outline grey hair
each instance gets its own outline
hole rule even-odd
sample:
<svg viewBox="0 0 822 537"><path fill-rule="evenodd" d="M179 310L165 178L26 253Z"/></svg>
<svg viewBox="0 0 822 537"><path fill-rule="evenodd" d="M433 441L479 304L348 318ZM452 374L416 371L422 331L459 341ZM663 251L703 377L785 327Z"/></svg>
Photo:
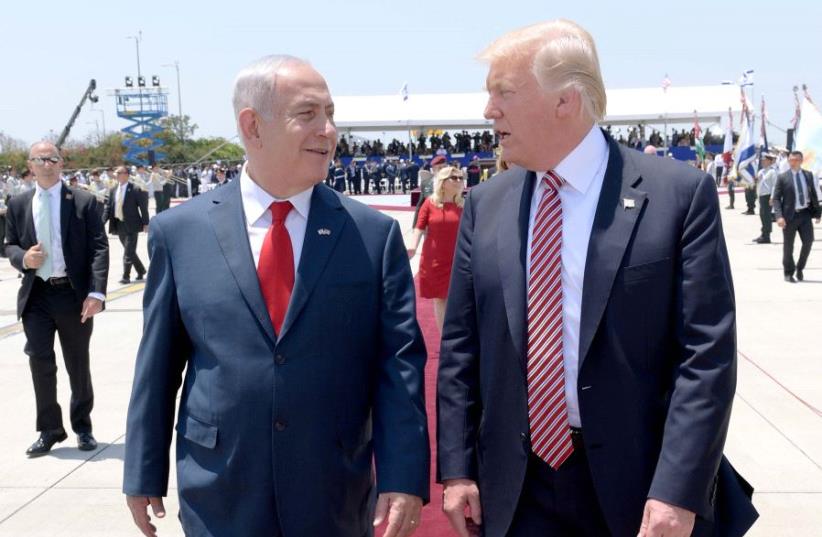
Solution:
<svg viewBox="0 0 822 537"><path fill-rule="evenodd" d="M541 88L546 91L561 91L572 87L580 96L584 113L594 121L601 121L605 114L607 99L594 40L586 30L574 22L563 19L558 19L525 27L506 34L495 41L478 56L481 61L492 62L503 59L514 60L531 60L531 70Z"/></svg>
<svg viewBox="0 0 822 537"><path fill-rule="evenodd" d="M233 105L236 121L239 117L240 111L246 108L252 108L266 120L270 121L273 117L273 105L276 88L276 80L278 72L286 65L296 64L309 65L308 61L289 55L270 55L261 58L246 66L237 75L234 82Z"/></svg>

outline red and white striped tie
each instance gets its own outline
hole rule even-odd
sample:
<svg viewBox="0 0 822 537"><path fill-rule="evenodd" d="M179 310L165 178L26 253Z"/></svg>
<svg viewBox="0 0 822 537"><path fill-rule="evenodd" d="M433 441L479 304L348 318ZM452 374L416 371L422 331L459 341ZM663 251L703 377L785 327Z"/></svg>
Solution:
<svg viewBox="0 0 822 537"><path fill-rule="evenodd" d="M562 341L563 331L563 298L561 273L562 267L561 251L562 241L562 208L558 190L565 180L550 170L542 179L546 187L539 203L532 233L530 271L528 290L528 362L527 371L529 419L532 451L554 469L558 469L573 452L565 395L565 383Z"/></svg>

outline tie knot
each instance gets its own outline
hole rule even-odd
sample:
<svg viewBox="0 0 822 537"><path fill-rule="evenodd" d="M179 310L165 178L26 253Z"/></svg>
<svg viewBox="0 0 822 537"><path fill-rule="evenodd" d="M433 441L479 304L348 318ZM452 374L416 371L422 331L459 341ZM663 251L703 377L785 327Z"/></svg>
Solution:
<svg viewBox="0 0 822 537"><path fill-rule="evenodd" d="M281 202L273 202L270 207L272 215L272 219L273 223L284 222L284 221L291 210L293 206L290 201L283 201Z"/></svg>
<svg viewBox="0 0 822 537"><path fill-rule="evenodd" d="M548 171L543 177L543 181L548 189L556 191L565 183L564 179L559 176L556 172L552 171Z"/></svg>

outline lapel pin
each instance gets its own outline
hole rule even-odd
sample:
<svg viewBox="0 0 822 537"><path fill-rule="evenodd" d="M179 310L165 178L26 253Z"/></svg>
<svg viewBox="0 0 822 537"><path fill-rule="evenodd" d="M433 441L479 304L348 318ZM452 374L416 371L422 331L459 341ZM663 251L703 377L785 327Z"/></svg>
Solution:
<svg viewBox="0 0 822 537"><path fill-rule="evenodd" d="M635 208L635 200L627 198L623 198L623 205L625 210Z"/></svg>
<svg viewBox="0 0 822 537"><path fill-rule="evenodd" d="M73 195L71 193L67 193L65 196L66 201L67 200L71 200L73 199Z"/></svg>
<svg viewBox="0 0 822 537"><path fill-rule="evenodd" d="M318 234L322 236L329 236L331 235L331 231L329 229L325 228L321 228L317 230Z"/></svg>

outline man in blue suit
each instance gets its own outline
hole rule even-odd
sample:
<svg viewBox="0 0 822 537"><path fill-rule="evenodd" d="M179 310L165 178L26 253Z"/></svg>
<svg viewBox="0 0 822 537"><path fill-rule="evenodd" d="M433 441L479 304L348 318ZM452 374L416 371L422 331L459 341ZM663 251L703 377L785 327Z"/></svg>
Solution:
<svg viewBox="0 0 822 537"><path fill-rule="evenodd" d="M505 160L515 167L472 189L466 201L459 234L443 332L438 381L438 479L444 483L444 509L460 536L481 532L487 537L562 536L674 537L743 534L756 519L748 487L722 456L735 388L735 306L731 275L719 215L715 182L697 169L618 146L596 123L604 117L606 97L593 38L574 22L559 20L529 27L502 37L481 56L489 62L487 118L493 120Z"/></svg>
<svg viewBox="0 0 822 537"><path fill-rule="evenodd" d="M185 369L177 422L177 478L182 526L189 537L366 536L387 519L386 536L403 537L414 532L429 491L429 450L423 394L424 345L416 319L413 282L398 223L321 185L337 141L331 97L323 77L305 62L289 56L268 56L245 68L235 81L234 110L248 159L239 179L152 219L149 235L152 263L144 298L144 326L128 413L124 489L135 523L146 536L156 535L147 510L164 517L162 496L166 496L175 399Z"/></svg>

